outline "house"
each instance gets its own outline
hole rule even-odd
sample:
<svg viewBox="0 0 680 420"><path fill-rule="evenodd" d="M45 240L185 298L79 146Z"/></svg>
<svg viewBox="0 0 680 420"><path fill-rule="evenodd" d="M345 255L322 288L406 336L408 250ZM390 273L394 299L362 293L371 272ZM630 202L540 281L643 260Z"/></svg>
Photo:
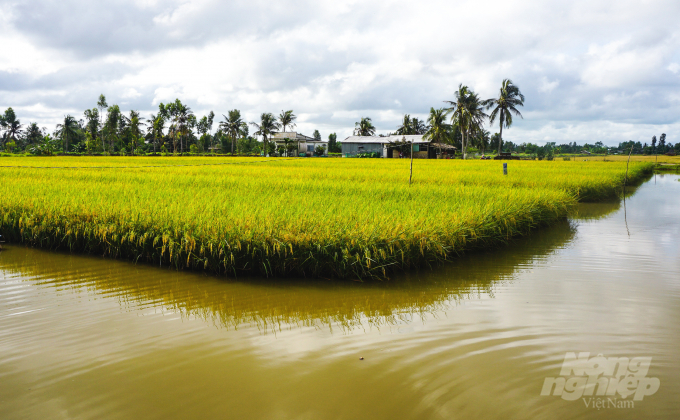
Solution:
<svg viewBox="0 0 680 420"><path fill-rule="evenodd" d="M270 141L276 143L277 147L282 146L286 147L286 141L283 139L287 139L291 142L295 143L297 147L297 152L296 156L313 156L317 146L322 146L325 150L323 155L327 157L328 149L328 141L318 140L315 139L296 132L280 132L272 134Z"/></svg>
<svg viewBox="0 0 680 420"><path fill-rule="evenodd" d="M402 142L413 143L414 158L430 159L437 158L437 154L454 154L456 148L447 144L433 143L423 138L423 135L390 135L385 137L371 136L351 136L342 141L342 155L345 157L351 157L363 153L376 153L383 158L398 158L400 151Z"/></svg>

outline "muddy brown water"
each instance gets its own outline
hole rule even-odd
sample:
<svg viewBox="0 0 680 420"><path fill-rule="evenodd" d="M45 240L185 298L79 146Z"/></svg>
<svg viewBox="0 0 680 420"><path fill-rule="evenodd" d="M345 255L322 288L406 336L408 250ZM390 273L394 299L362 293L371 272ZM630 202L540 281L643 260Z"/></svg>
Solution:
<svg viewBox="0 0 680 420"><path fill-rule="evenodd" d="M468 255L445 267L409 273L381 283L245 279L234 280L91 257L49 252L9 244L0 254L0 419L430 419L591 418L680 419L680 176L657 174L624 202L581 204L570 219L494 251ZM625 365L622 373L597 372L597 354ZM582 360L563 373L564 360L570 351ZM602 383L603 392L584 384L589 374Z"/></svg>

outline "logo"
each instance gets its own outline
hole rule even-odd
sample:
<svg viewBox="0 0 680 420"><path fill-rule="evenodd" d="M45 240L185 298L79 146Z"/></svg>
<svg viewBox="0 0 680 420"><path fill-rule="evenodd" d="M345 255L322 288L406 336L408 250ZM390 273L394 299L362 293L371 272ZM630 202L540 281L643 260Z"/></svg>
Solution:
<svg viewBox="0 0 680 420"><path fill-rule="evenodd" d="M660 384L659 378L647 378L652 359L651 357L637 357L630 359L626 357L605 357L601 354L591 357L589 352L581 352L577 355L573 352L566 352L559 377L546 377L541 392L540 396L560 396L563 400L572 401L582 399L586 407L599 409L604 408L634 408L634 402L643 400L645 396L652 395L658 391Z"/></svg>

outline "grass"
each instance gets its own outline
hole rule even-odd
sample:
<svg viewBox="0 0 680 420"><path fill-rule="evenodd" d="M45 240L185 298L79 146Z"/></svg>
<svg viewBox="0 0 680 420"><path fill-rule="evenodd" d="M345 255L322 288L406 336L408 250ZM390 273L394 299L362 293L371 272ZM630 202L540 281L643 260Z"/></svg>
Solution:
<svg viewBox="0 0 680 420"><path fill-rule="evenodd" d="M64 168L0 168L0 231L8 240L51 249L62 249L233 275L387 278L391 272L438 264L468 250L497 246L536 227L560 220L577 200L590 201L618 195L625 175L625 162L509 162L509 175L503 176L500 162L418 161L415 165L413 186L408 186L408 160L183 158L162 161L156 158L67 158L2 158L0 166L47 166ZM629 177L635 181L651 170L652 164L631 163Z"/></svg>

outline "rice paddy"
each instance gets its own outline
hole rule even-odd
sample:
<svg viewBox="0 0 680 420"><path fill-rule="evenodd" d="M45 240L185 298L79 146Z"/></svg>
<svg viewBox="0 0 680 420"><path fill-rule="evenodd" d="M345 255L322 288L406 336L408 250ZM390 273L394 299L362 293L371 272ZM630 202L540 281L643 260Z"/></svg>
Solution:
<svg viewBox="0 0 680 420"><path fill-rule="evenodd" d="M414 184L408 185L408 160L395 159L310 159L206 158L60 158L3 158L0 163L0 233L10 241L45 248L95 254L185 269L197 269L234 276L247 275L359 278L387 278L393 272L436 265L468 250L498 246L535 228L565 217L570 207L577 201L592 201L619 195L626 171L626 162L509 162L509 174L504 177L499 161L419 161L414 164ZM631 162L628 177L633 182L652 170L652 163Z"/></svg>

